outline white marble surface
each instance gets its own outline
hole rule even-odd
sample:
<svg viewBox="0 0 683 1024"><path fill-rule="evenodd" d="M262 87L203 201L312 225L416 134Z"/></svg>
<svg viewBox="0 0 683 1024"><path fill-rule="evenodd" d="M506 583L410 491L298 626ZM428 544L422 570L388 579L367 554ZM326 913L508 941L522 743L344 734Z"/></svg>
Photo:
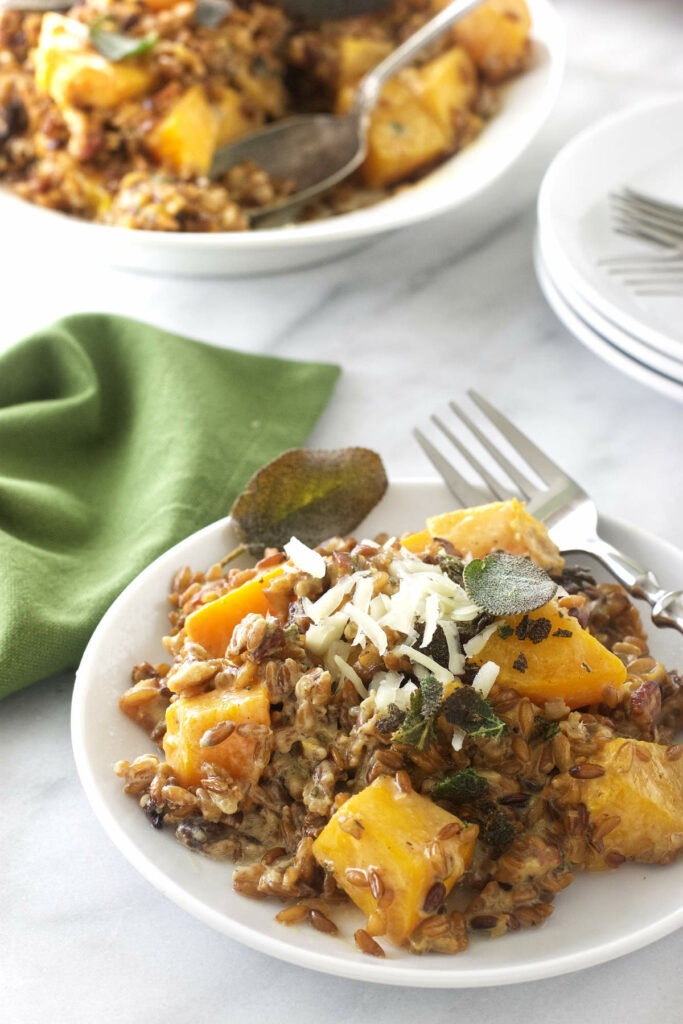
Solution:
<svg viewBox="0 0 683 1024"><path fill-rule="evenodd" d="M471 210L391 237L336 263L312 270L262 279L173 281L87 266L87 255L65 267L34 238L24 253L0 244L0 349L57 316L78 310L109 310L133 315L212 342L251 351L340 361L344 371L334 396L310 441L323 447L365 443L381 452L392 475L430 475L431 471L408 429L466 386L477 387L505 410L593 493L600 507L682 545L681 407L608 368L567 334L546 306L535 283L531 260L535 194L545 166L565 140L595 118L646 96L683 88L683 11L678 0L562 0L569 40L569 70L557 110L530 154ZM680 1018L682 933L620 960L562 978L506 988L465 992L398 990L333 979L268 959L208 930L151 889L110 844L89 809L78 783L69 745L68 718L72 676L66 675L5 700L0 709L0 761L4 791L0 832L2 907L0 915L0 1016L10 1024L52 1022L259 1022L408 1021L423 1016L436 1024L453 1020L533 1024L548 1017L556 1024L626 1020L631 1024L666 1023Z"/></svg>

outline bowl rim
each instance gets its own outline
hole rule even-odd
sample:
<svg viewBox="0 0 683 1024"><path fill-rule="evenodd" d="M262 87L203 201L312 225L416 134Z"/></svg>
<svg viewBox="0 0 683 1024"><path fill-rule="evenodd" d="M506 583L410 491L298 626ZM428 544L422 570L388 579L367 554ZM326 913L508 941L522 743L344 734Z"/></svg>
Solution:
<svg viewBox="0 0 683 1024"><path fill-rule="evenodd" d="M536 38L533 26L537 24L543 29L539 39L547 48L547 84L538 114L530 127L509 150L507 159L491 166L490 173L472 183L449 200L448 182L434 192L442 200L427 204L407 203L396 211L390 197L366 208L307 223L243 232L161 232L131 229L79 220L72 215L38 206L11 193L4 188L0 189L0 202L10 212L39 218L43 227L54 231L66 226L81 242L122 243L138 250L161 244L169 251L180 252L188 250L246 252L267 248L282 249L294 244L306 247L318 244L358 239L398 229L454 210L491 185L511 167L532 142L549 116L559 93L566 62L566 35L561 17L550 0L526 0L532 17L532 43ZM459 158L457 152L440 166L445 167ZM422 179L412 188L419 188Z"/></svg>

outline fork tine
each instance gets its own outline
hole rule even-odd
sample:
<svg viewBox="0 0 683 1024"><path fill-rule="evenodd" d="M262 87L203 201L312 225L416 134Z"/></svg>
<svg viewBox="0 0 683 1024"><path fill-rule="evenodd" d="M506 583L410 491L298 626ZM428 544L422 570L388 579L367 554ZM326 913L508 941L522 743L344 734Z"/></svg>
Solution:
<svg viewBox="0 0 683 1024"><path fill-rule="evenodd" d="M450 407L482 445L517 485L521 492L521 496L527 501L537 489L518 468L512 464L494 444L479 429L455 402L449 401Z"/></svg>
<svg viewBox="0 0 683 1024"><path fill-rule="evenodd" d="M560 477L569 482L575 483L568 475L539 449L504 416L475 391L468 390L468 395L477 407L484 413L511 445L547 485L554 482Z"/></svg>
<svg viewBox="0 0 683 1024"><path fill-rule="evenodd" d="M494 497L499 500L503 500L510 496L510 492L504 492L500 484L477 459L471 452L469 452L455 434L440 417L434 414L430 417L436 425L465 459L475 470L481 477L489 487ZM452 407L454 403L449 403Z"/></svg>
<svg viewBox="0 0 683 1024"><path fill-rule="evenodd" d="M491 500L491 495L471 485L452 465L417 427L413 432L417 441L446 483L448 487L462 507L467 507L487 503Z"/></svg>

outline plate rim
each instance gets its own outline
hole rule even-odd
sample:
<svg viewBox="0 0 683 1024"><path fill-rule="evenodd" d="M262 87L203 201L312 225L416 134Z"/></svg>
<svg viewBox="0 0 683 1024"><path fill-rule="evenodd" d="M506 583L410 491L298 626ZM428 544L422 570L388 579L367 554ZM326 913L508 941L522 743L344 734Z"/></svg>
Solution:
<svg viewBox="0 0 683 1024"><path fill-rule="evenodd" d="M199 232L171 233L117 228L121 235L113 234L111 226L80 221L70 215L36 206L0 187L0 210L38 217L46 230L58 231L61 223L83 242L111 243L136 252L151 247L162 247L169 253L181 254L189 248L215 254L237 254L269 249L281 249L296 245L304 247L355 240L382 234L453 211L482 192L507 172L531 144L548 118L558 98L566 64L567 40L563 21L551 0L528 0L533 18L537 19L546 32L536 40L547 46L547 85L534 122L520 137L521 141L510 147L508 158L499 165L492 162L491 173L453 199L448 198L448 186L442 189L442 201L431 203L427 209L418 204L407 206L396 216L389 212L365 222L363 209L310 223L256 231L203 233ZM367 208L373 211L385 207L384 201ZM449 160L458 159L455 153Z"/></svg>
<svg viewBox="0 0 683 1024"><path fill-rule="evenodd" d="M554 253L553 257L561 267L563 276L571 283L572 288L597 310L627 333L665 354L672 356L672 340L663 332L647 324L644 319L623 311L612 299L605 297L563 250L554 227L555 219L552 207L556 180L572 160L599 135L656 109L679 106L683 108L683 90L670 90L637 102L601 118L587 126L570 139L553 158L543 177L539 190L536 208L539 231L543 234L546 246L550 245Z"/></svg>
<svg viewBox="0 0 683 1024"><path fill-rule="evenodd" d="M311 951L265 934L216 910L185 890L183 886L168 876L140 851L133 840L129 838L116 816L100 798L96 777L88 759L83 738L84 703L87 692L86 673L100 636L106 632L109 620L126 600L129 588L143 579L154 574L160 561L172 558L180 549L228 526L231 516L226 516L194 532L162 553L137 575L114 601L94 631L76 673L70 712L71 742L78 775L92 810L109 838L130 864L154 887L178 906L215 930L259 952L296 965L339 977L404 987L459 989L502 986L559 976L606 962L646 946L683 926L683 903L662 918L619 938L604 942L600 946L531 962L477 969L445 966L451 961L444 959L444 970L431 970L402 961L400 970L390 965L396 961L379 961L361 957L354 961L335 958L334 953ZM606 525L638 532L647 542L660 546L668 554L683 560L683 552L672 543L617 517L602 515L600 520ZM397 477L389 480L392 487L416 487L444 484L436 477Z"/></svg>

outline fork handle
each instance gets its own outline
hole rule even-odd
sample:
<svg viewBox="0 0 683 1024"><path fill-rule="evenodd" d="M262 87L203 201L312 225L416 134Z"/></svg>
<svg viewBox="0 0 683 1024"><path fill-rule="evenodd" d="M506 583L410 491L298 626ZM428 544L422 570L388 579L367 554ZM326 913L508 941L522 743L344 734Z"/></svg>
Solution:
<svg viewBox="0 0 683 1024"><path fill-rule="evenodd" d="M683 634L683 590L669 591L662 588L652 572L644 569L629 557L598 537L588 540L584 548L567 550L562 554L579 554L588 552L602 564L624 587L633 597L646 600L651 608L651 615L654 625L674 628Z"/></svg>

